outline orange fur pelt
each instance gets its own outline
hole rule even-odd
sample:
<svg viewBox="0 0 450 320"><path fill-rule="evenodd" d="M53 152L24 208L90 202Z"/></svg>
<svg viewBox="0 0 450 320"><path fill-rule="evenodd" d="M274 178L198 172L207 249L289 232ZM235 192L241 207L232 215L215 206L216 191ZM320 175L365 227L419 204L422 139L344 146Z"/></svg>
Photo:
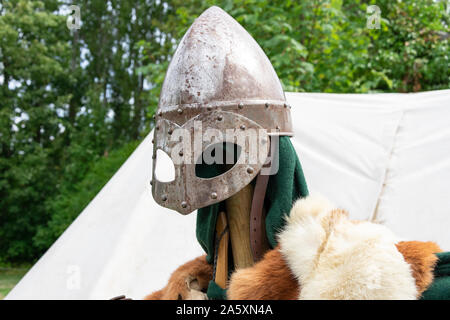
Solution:
<svg viewBox="0 0 450 320"><path fill-rule="evenodd" d="M275 248L264 255L263 259L250 268L242 269L235 272L230 279L229 288L227 293L228 299L233 300L297 300L300 292L300 290L298 282L293 275L290 270L280 251L280 245Z"/></svg>
<svg viewBox="0 0 450 320"><path fill-rule="evenodd" d="M278 247L268 252L261 261L249 268L240 270L233 274L229 286L228 295L228 299L233 300L294 300L298 298L300 289L297 281L293 276L280 251ZM433 254L442 251L437 244L430 242L407 241L400 242L396 245L399 252L403 255L405 260L411 267L419 295L423 293L433 281L433 270L438 258Z"/></svg>
<svg viewBox="0 0 450 320"><path fill-rule="evenodd" d="M419 296L429 287L433 280L433 271L438 259L434 253L442 252L442 250L436 243L432 242L408 241L403 241L396 244L397 249L403 256L405 260L411 267Z"/></svg>
<svg viewBox="0 0 450 320"><path fill-rule="evenodd" d="M233 300L294 300L298 298L300 290L298 282L293 276L278 247L267 252L261 261L249 268L238 270L231 277L228 290L228 299ZM173 272L166 287L147 296L143 299L148 300L206 299L202 291L206 290L208 283L212 278L212 266L206 262L205 256L201 256L186 263ZM433 280L433 270L438 258L433 253L442 252L439 246L433 242L405 241L396 244L397 249L403 256L405 260L411 267L419 296L426 290Z"/></svg>
<svg viewBox="0 0 450 320"><path fill-rule="evenodd" d="M350 221L347 212L336 209L323 198L316 196L300 200L295 203L284 229L279 235L280 245L266 253L262 260L251 267L238 270L232 275L228 285L228 300L285 300L308 299L418 299L433 281L433 270L438 258L433 254L442 251L434 242L401 241L386 227L365 221ZM172 274L166 287L149 295L144 299L153 300L175 300L206 299L206 291L214 269L207 262L205 256L201 256L181 266Z"/></svg>
<svg viewBox="0 0 450 320"><path fill-rule="evenodd" d="M263 259L250 268L242 269L235 272L231 277L227 294L229 300L293 300L297 299L300 293L298 283L290 271L288 266L282 256L279 247L269 251L264 255Z"/></svg>
<svg viewBox="0 0 450 320"><path fill-rule="evenodd" d="M286 219L286 227L278 234L279 246L267 253L260 262L249 268L238 270L231 277L227 294L230 300L262 299L414 299L419 298L433 281L433 270L438 258L433 254L442 251L435 243L414 241L402 242L386 227L375 223L350 220L347 212L336 208L326 199L318 195L314 195L299 200L294 204L290 214Z"/></svg>
<svg viewBox="0 0 450 320"><path fill-rule="evenodd" d="M231 277L228 290L228 299L233 300L294 300L298 298L300 290L298 282L293 276L278 247L267 252L261 261L249 268L238 270ZM205 256L201 256L186 263L173 272L166 287L147 296L143 299L148 300L206 299L202 292L207 288L209 282L212 278L212 266L206 262ZM423 293L433 281L433 270L438 258L433 254L442 251L438 245L432 242L404 241L396 244L397 249L403 256L405 260L411 267L419 296Z"/></svg>
<svg viewBox="0 0 450 320"><path fill-rule="evenodd" d="M202 300L206 299L205 292L209 282L212 278L213 269L211 265L207 263L205 254L192 260L181 266L173 272L166 287L145 297L144 300Z"/></svg>

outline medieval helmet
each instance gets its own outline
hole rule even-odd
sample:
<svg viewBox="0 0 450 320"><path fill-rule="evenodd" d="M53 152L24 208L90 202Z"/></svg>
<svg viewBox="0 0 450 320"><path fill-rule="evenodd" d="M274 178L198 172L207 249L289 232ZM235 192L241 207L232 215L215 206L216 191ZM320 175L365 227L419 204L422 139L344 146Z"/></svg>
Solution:
<svg viewBox="0 0 450 320"><path fill-rule="evenodd" d="M243 27L223 10L217 7L211 7L197 18L182 39L170 63L162 88L155 120L153 164L152 195L158 204L175 210L183 214L187 214L197 209L225 200L250 183L261 170L269 153L271 136L292 135L290 108L287 104L281 84L269 60L257 43ZM196 167L200 154L217 143L231 143L240 147L239 160L224 173L217 176L207 178L197 176ZM174 163L175 177L171 182L161 182L155 174L158 148L168 154ZM258 157L252 162L248 162L250 149L258 147ZM216 132L208 140L201 133L209 130ZM258 133L255 141L248 141L248 132ZM195 136L202 136L199 141Z"/></svg>

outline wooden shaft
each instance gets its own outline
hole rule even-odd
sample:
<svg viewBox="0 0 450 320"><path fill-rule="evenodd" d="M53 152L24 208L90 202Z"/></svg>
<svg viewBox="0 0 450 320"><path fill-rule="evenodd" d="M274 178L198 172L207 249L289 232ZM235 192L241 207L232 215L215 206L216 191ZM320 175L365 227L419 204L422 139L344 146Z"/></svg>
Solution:
<svg viewBox="0 0 450 320"><path fill-rule="evenodd" d="M230 231L231 245L235 268L235 270L252 266L254 262L250 244L250 214L253 192L253 186L249 184L236 194L226 200L227 218Z"/></svg>
<svg viewBox="0 0 450 320"><path fill-rule="evenodd" d="M218 254L217 258L216 265L215 281L217 285L224 289L226 288L228 277L228 250L229 236L229 232L226 232L222 237L219 244L218 249ZM217 237L220 237L227 226L227 218L225 212L220 212L217 218L216 231Z"/></svg>

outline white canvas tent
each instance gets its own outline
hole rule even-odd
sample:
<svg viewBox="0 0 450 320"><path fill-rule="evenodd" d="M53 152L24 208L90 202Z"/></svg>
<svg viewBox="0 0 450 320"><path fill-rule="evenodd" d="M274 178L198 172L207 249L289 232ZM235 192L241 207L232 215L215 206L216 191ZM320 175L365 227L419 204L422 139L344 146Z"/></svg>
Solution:
<svg viewBox="0 0 450 320"><path fill-rule="evenodd" d="M349 210L351 217L384 223L405 239L436 241L445 251L450 249L450 90L413 94L333 94L287 93L287 98L292 107L295 136L292 140L303 166L310 191L322 193L341 207ZM149 135L108 183L65 232L10 293L7 299L106 299L122 294L137 299L164 286L170 274L177 266L203 253L195 238L195 213L183 216L157 205L151 197L150 186L152 143Z"/></svg>

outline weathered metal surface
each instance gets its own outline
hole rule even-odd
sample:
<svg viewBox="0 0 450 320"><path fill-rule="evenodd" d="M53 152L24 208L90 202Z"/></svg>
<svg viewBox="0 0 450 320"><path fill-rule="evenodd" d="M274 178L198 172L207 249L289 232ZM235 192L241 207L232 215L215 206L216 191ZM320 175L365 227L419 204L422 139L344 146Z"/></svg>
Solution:
<svg viewBox="0 0 450 320"><path fill-rule="evenodd" d="M168 182L160 182L155 175L156 161L159 160L154 157L153 168L152 194L156 202L161 205L177 211L183 214L187 214L197 209L225 200L236 193L252 181L261 169L269 151L269 137L261 127L250 119L234 113L213 111L201 114L189 121L181 127L165 119L158 120L157 124L158 130L155 130L155 156L157 148L163 151L173 158L175 171L175 180ZM221 175L211 178L201 178L196 176L195 168L196 164L192 155L196 154L201 155L209 146L224 142L237 144L242 151L233 167ZM236 131L243 131L240 126L244 126L246 130L258 130L257 140L251 145L250 139L233 139L238 135L229 132L232 127ZM200 140L200 144L194 142L197 133L206 131L209 129L213 129L222 134L212 142L204 139ZM177 129L182 129L190 133L189 137L190 141L183 141L181 145ZM258 157L252 161L248 161L249 153L244 151L257 146ZM194 149L189 152L180 153L180 147L190 146ZM199 123L203 124L201 128L195 125ZM172 134L167 133L172 130Z"/></svg>
<svg viewBox="0 0 450 320"><path fill-rule="evenodd" d="M271 129L275 132L281 132L285 135L292 135L292 128L289 108L285 108L285 96L280 82L268 58L258 44L242 26L223 10L217 7L211 7L198 17L182 39L173 57L169 67L162 87L157 114L176 123L181 125L196 115L205 111L207 107L214 109L218 108L225 111L237 112L253 120L266 129Z"/></svg>
<svg viewBox="0 0 450 320"><path fill-rule="evenodd" d="M192 152L202 152L209 146L207 141L200 142L201 150L194 149L172 152L176 148L172 133L177 128L189 129L192 133L199 131L194 126L194 121L202 121L204 129L217 129L223 133L227 130L235 130L238 135L243 135L250 129L261 129L264 133L257 136L262 139L257 143L267 156L269 143L262 141L273 135L293 135L290 108L286 103L281 84L269 60L257 43L240 24L220 8L212 7L199 16L182 39L170 63L162 88L156 118L158 131L155 129L154 162L157 148L163 150L175 161L177 157L192 156ZM257 163L247 164L239 163L222 175L207 180L195 176L195 163L175 163L175 180L171 182L160 182L153 171L152 193L156 201L161 205L185 214L189 213L199 208L225 200L246 186L259 172L264 161L263 159ZM247 157L249 152L248 146L242 146L242 156ZM236 141L228 141L223 137L224 142L236 143ZM194 139L193 135L188 139Z"/></svg>

